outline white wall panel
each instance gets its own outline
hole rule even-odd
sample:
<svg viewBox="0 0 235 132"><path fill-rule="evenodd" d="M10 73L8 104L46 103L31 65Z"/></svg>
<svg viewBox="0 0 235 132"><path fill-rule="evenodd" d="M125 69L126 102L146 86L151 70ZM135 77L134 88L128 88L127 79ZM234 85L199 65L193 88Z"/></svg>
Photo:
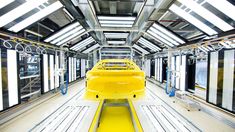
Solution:
<svg viewBox="0 0 235 132"><path fill-rule="evenodd" d="M160 81L160 58L156 59L158 60L157 65L157 80Z"/></svg>
<svg viewBox="0 0 235 132"><path fill-rule="evenodd" d="M155 59L155 80L157 80L157 67L158 59Z"/></svg>
<svg viewBox="0 0 235 132"><path fill-rule="evenodd" d="M176 75L175 73L176 77L175 85L176 89L180 89L180 67L181 63L180 62L180 57L182 56L176 56Z"/></svg>
<svg viewBox="0 0 235 132"><path fill-rule="evenodd" d="M43 78L44 85L43 83L44 87L44 92L50 91L49 90L49 89L48 85L49 87L48 82L48 55L47 54L43 54L43 73L44 75L43 76L44 80Z"/></svg>
<svg viewBox="0 0 235 132"><path fill-rule="evenodd" d="M171 60L171 71L174 71L173 72L175 71L175 57L172 57ZM171 86L174 86L175 84L175 77L173 73L172 75L172 72L171 73Z"/></svg>
<svg viewBox="0 0 235 132"><path fill-rule="evenodd" d="M57 71L59 67L59 56L56 56L55 59L55 70L57 73L56 69ZM59 77L58 72L55 77L55 87L59 87Z"/></svg>
<svg viewBox="0 0 235 132"><path fill-rule="evenodd" d="M71 67L71 81L73 81L73 58L71 56L71 60L70 63L71 61L70 67L71 65L70 69Z"/></svg>
<svg viewBox="0 0 235 132"><path fill-rule="evenodd" d="M1 63L2 65L1 54L1 48L0 50L0 111L3 110L3 96L2 89L3 91L2 86L2 67Z"/></svg>
<svg viewBox="0 0 235 132"><path fill-rule="evenodd" d="M226 108L227 109L232 111L233 99L233 89L234 83L233 85L234 81L233 83L234 75L233 76L234 72L234 50L227 50L229 51L224 51L224 66L223 83L223 90L222 107Z"/></svg>
<svg viewBox="0 0 235 132"><path fill-rule="evenodd" d="M86 61L85 63L86 60L85 59L81 59L81 77L85 77L86 70L85 72L86 68L85 70L86 67L86 63L85 65Z"/></svg>
<svg viewBox="0 0 235 132"><path fill-rule="evenodd" d="M69 63L68 61L69 65L68 63L69 76L69 82L71 82L72 78L70 77L72 77L71 64L71 57L69 57Z"/></svg>
<svg viewBox="0 0 235 132"><path fill-rule="evenodd" d="M54 73L54 55L50 55L50 60L49 58L50 62L50 90L54 89L55 88L55 84Z"/></svg>
<svg viewBox="0 0 235 132"><path fill-rule="evenodd" d="M186 55L183 55L181 58L180 74L180 90L185 91L186 90L185 86L186 80L186 62L187 60Z"/></svg>
<svg viewBox="0 0 235 132"><path fill-rule="evenodd" d="M18 81L17 76L18 78L17 71L17 52L14 50L7 50L7 64L8 68L7 73L8 71L8 91L9 103L9 107L13 106L14 105L18 104Z"/></svg>
<svg viewBox="0 0 235 132"><path fill-rule="evenodd" d="M163 61L161 57L160 60L160 82L162 82L162 76L163 72L162 74L162 68L163 66L162 61Z"/></svg>
<svg viewBox="0 0 235 132"><path fill-rule="evenodd" d="M73 66L74 76L73 77L75 81L76 79L76 58L72 58L74 59L73 63L74 62Z"/></svg>
<svg viewBox="0 0 235 132"><path fill-rule="evenodd" d="M145 73L147 77L150 77L151 68L150 70L151 66L151 59L150 61L149 59L145 61Z"/></svg>
<svg viewBox="0 0 235 132"><path fill-rule="evenodd" d="M210 78L209 83L209 102L216 104L217 96L217 82L218 78L217 80L218 74L218 52L212 52L210 58L210 73L209 80Z"/></svg>

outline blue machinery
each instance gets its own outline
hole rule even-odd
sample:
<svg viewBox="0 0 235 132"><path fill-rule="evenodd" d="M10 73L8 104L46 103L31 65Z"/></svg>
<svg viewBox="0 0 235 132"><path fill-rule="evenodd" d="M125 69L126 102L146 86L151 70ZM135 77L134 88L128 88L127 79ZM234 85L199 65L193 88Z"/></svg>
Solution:
<svg viewBox="0 0 235 132"><path fill-rule="evenodd" d="M171 87L170 91L169 88L171 85L170 84L171 78L172 70L167 70L170 68L167 68L166 72L167 78L165 90L166 94L170 95L168 96L171 97L175 96L175 86Z"/></svg>
<svg viewBox="0 0 235 132"><path fill-rule="evenodd" d="M68 94L67 93L68 89L69 77L68 72L68 68L66 68L66 64L65 55L64 51L62 49L58 52L60 52L60 58L59 56L60 60L60 64L61 65L57 66L57 74L59 74L60 78L60 85L59 87L62 95ZM64 83L64 76L66 80ZM57 57L57 53L56 51L56 55Z"/></svg>

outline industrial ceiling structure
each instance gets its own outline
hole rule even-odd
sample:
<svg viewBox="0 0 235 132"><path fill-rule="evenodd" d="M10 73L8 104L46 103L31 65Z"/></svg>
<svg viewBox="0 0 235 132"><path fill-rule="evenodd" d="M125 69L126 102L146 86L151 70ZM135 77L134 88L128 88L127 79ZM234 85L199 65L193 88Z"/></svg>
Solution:
<svg viewBox="0 0 235 132"><path fill-rule="evenodd" d="M0 27L3 31L34 40L46 43L57 47L66 46L73 51L86 54L91 53L101 48L105 49L103 53L106 55L112 51L111 53L123 54L127 52L126 47L131 47L137 55L149 55L162 52L168 49L176 49L181 47L199 43L197 49L201 52L205 52L210 51L222 46L226 48L235 48L231 44L235 41L226 41L226 38L219 40L217 46L207 45L200 45L205 41L234 34L235 20L235 2L232 0L148 0L36 0L8 0L1 3L0 8Z"/></svg>

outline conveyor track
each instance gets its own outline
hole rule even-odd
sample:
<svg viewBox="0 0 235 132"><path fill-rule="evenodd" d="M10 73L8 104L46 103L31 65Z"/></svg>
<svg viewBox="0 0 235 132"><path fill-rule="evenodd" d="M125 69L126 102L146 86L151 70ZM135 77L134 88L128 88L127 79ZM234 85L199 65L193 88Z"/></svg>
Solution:
<svg viewBox="0 0 235 132"><path fill-rule="evenodd" d="M197 132L202 131L184 117L172 108L155 94L151 89L147 88L146 95L147 95L146 100L133 101L134 106L137 114L139 118L141 124L144 131L151 131L170 132Z"/></svg>
<svg viewBox="0 0 235 132"><path fill-rule="evenodd" d="M50 132L54 131L57 132L61 132L61 131L65 132L70 131L68 132L83 131L87 131L89 130L89 126L85 125L91 123L94 116L99 103L98 101L86 101L81 99L82 96L85 90L81 90L67 102L61 106L42 121L30 130L32 132Z"/></svg>

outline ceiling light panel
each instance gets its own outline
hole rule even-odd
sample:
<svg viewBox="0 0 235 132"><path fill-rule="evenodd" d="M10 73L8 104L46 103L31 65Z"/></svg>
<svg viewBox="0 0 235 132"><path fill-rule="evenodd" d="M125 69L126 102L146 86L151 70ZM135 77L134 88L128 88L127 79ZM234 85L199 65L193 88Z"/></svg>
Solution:
<svg viewBox="0 0 235 132"><path fill-rule="evenodd" d="M207 53L207 51L200 47L197 48L199 49L205 53Z"/></svg>
<svg viewBox="0 0 235 132"><path fill-rule="evenodd" d="M54 34L48 38L43 41L48 42L49 42L53 40L66 33L76 27L80 25L78 22L74 22L76 23L71 24L68 26L67 26L58 32Z"/></svg>
<svg viewBox="0 0 235 132"><path fill-rule="evenodd" d="M233 27L221 19L211 12L200 5L196 2L192 0L178 0L179 2L183 4L187 7L189 8L196 13L214 25L220 29L224 31L228 31L233 29Z"/></svg>
<svg viewBox="0 0 235 132"><path fill-rule="evenodd" d="M91 47L82 52L82 53L86 53L86 54L100 47L100 45L98 44L96 44Z"/></svg>
<svg viewBox="0 0 235 132"><path fill-rule="evenodd" d="M130 33L104 33L105 37L108 38L127 38L129 34Z"/></svg>
<svg viewBox="0 0 235 132"><path fill-rule="evenodd" d="M169 42L174 45L179 45L179 43L175 41L161 32L156 29L152 27L149 29L149 30L156 34L158 36L159 36Z"/></svg>
<svg viewBox="0 0 235 132"><path fill-rule="evenodd" d="M102 27L132 27L136 18L137 17L126 17L122 16L124 17L116 16L98 16L98 19Z"/></svg>
<svg viewBox="0 0 235 132"><path fill-rule="evenodd" d="M13 21L18 18L22 16L28 12L39 6L45 2L47 2L47 0L27 0L26 2L10 11L5 14L3 14L0 18L0 27L2 27Z"/></svg>
<svg viewBox="0 0 235 132"><path fill-rule="evenodd" d="M145 46L145 47L154 51L159 51L157 48L152 45L148 45L150 44L143 41L144 40L139 40L138 42Z"/></svg>
<svg viewBox="0 0 235 132"><path fill-rule="evenodd" d="M154 23L153 26L154 27L159 30L159 31L163 33L169 37L173 39L181 44L184 44L185 42L185 41L181 39L166 29L158 24Z"/></svg>
<svg viewBox="0 0 235 132"><path fill-rule="evenodd" d="M139 42L144 45L148 47L148 48L152 50L157 51L161 50L161 48L160 48L147 40L141 37L138 41Z"/></svg>
<svg viewBox="0 0 235 132"><path fill-rule="evenodd" d="M79 45L75 48L73 49L77 51L78 50L79 50L84 47L88 45L93 42L95 41L92 39L88 39L90 40L84 41L83 43L77 44Z"/></svg>
<svg viewBox="0 0 235 132"><path fill-rule="evenodd" d="M107 41L108 44L125 44L127 42L125 41Z"/></svg>
<svg viewBox="0 0 235 132"><path fill-rule="evenodd" d="M176 5L174 4L172 5L171 5L169 9L173 12L187 21L198 28L199 29L209 35L213 35L217 34L217 32L202 22L194 17L190 14L186 12Z"/></svg>
<svg viewBox="0 0 235 132"><path fill-rule="evenodd" d="M77 37L86 31L84 30L86 29L84 29L80 30L80 31L75 33L63 40L55 44L57 45L58 45L58 46L63 44L66 43L67 43L73 39Z"/></svg>
<svg viewBox="0 0 235 132"><path fill-rule="evenodd" d="M29 17L18 23L12 27L8 29L9 31L18 32L23 29L34 23L48 15L61 8L62 7L64 6L61 4L62 3L58 1L52 4L47 7L46 7L38 12Z"/></svg>
<svg viewBox="0 0 235 132"><path fill-rule="evenodd" d="M76 23L73 23L67 26L51 36L44 40L46 42L48 42L59 46L60 45L67 43L73 39L74 38L80 35L85 32L85 30L78 22L74 22Z"/></svg>
<svg viewBox="0 0 235 132"><path fill-rule="evenodd" d="M6 6L14 1L15 0L0 0L0 9Z"/></svg>
<svg viewBox="0 0 235 132"><path fill-rule="evenodd" d="M69 49L76 50L77 50L89 44L95 40L91 37L90 37L86 38L86 39L79 42Z"/></svg>
<svg viewBox="0 0 235 132"><path fill-rule="evenodd" d="M138 50L144 54L149 54L149 52L141 47L135 44L134 43L133 48L134 48Z"/></svg>
<svg viewBox="0 0 235 132"><path fill-rule="evenodd" d="M235 21L235 12L234 14L235 10L234 5L233 5L229 2L226 0L204 0L214 7L225 14L226 15L228 16Z"/></svg>
<svg viewBox="0 0 235 132"><path fill-rule="evenodd" d="M153 32L149 30L146 32L148 33L147 36L149 33L149 37L150 36L157 39L158 40L167 45L171 47L175 47L174 46L173 44L169 42L157 35Z"/></svg>
<svg viewBox="0 0 235 132"><path fill-rule="evenodd" d="M224 46L224 47L230 49L228 48L233 48L231 46L224 42L220 42L220 44Z"/></svg>
<svg viewBox="0 0 235 132"><path fill-rule="evenodd" d="M84 28L81 26L79 26L75 28L64 34L50 42L53 44L57 43L62 40L68 37L73 34L78 32L82 29Z"/></svg>

